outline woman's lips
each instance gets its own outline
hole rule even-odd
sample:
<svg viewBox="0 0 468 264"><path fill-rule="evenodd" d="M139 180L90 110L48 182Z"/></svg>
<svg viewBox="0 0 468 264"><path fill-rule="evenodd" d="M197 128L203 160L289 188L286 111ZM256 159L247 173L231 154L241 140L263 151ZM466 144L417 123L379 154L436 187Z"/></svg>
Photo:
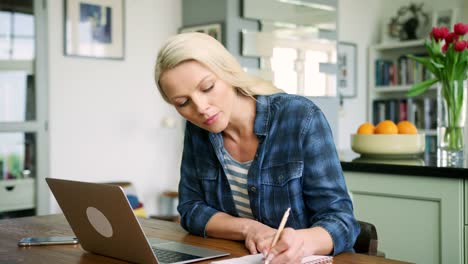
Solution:
<svg viewBox="0 0 468 264"><path fill-rule="evenodd" d="M218 115L219 113L216 114L208 118L204 123L206 125L210 125L217 121Z"/></svg>

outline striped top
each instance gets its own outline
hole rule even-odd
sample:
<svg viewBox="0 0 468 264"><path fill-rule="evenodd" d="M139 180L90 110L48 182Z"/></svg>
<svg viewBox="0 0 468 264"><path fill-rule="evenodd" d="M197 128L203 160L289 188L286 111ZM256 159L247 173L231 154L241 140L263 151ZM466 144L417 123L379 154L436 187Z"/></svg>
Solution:
<svg viewBox="0 0 468 264"><path fill-rule="evenodd" d="M252 161L243 162L239 162L236 160L224 149L224 158L227 170L226 171L226 175L229 182L230 186L233 196L235 206L240 217L253 218L248 194L247 185L247 177L250 166Z"/></svg>

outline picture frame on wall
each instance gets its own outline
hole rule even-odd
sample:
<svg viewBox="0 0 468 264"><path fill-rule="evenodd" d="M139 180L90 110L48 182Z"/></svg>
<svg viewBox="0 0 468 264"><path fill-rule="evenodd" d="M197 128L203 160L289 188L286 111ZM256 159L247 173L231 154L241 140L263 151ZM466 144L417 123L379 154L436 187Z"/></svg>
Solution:
<svg viewBox="0 0 468 264"><path fill-rule="evenodd" d="M452 8L453 9L447 9L434 11L433 16L433 26L436 27L440 27L444 26L448 28L450 32L451 31L456 20L457 10Z"/></svg>
<svg viewBox="0 0 468 264"><path fill-rule="evenodd" d="M198 25L184 27L180 28L179 32L181 33L192 32L198 32L207 34L218 40L219 42L223 43L223 36L222 23L212 23L208 24Z"/></svg>
<svg viewBox="0 0 468 264"><path fill-rule="evenodd" d="M337 52L338 52L337 61L337 81L338 91L341 96L347 98L352 98L357 96L357 48L356 44L352 43L344 42L339 42Z"/></svg>
<svg viewBox="0 0 468 264"><path fill-rule="evenodd" d="M64 54L67 56L90 57L88 58L124 60L124 27L125 23L124 10L124 0L64 0Z"/></svg>

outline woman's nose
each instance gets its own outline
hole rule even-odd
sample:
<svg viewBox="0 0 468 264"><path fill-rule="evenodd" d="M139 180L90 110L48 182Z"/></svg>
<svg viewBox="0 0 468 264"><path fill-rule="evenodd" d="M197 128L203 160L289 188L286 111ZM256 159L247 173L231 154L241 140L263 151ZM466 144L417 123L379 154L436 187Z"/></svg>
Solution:
<svg viewBox="0 0 468 264"><path fill-rule="evenodd" d="M197 97L192 99L193 102L195 106L196 110L198 113L203 114L206 112L209 107L208 101L203 96L199 96Z"/></svg>

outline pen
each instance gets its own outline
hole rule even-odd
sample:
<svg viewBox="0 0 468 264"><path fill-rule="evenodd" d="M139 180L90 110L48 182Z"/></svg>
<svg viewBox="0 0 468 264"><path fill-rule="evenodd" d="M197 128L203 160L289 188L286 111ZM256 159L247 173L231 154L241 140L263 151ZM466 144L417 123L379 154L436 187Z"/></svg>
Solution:
<svg viewBox="0 0 468 264"><path fill-rule="evenodd" d="M278 230L277 230L271 245L270 250L275 246L280 236L280 235L284 228L290 213L290 208L288 208L285 212L280 223ZM265 260L265 264L269 264L268 256L269 254L269 250L267 254L265 257L266 261Z"/></svg>

